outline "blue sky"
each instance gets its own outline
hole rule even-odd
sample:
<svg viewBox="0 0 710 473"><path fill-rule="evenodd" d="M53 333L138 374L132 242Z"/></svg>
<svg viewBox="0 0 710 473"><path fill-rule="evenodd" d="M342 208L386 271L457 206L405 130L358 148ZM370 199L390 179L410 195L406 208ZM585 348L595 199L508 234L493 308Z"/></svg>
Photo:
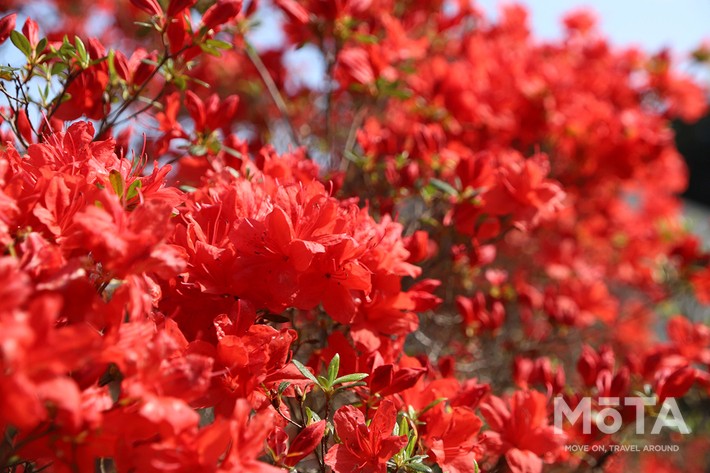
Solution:
<svg viewBox="0 0 710 473"><path fill-rule="evenodd" d="M564 13L572 9L585 6L596 12L601 21L601 28L611 39L613 43L620 46L629 45L638 45L647 50L656 50L666 46L671 47L678 54L692 50L704 39L710 40L710 0L518 0L518 2L527 5L530 12L533 31L541 38L557 38L561 31L559 20ZM494 14L501 0L478 0L476 3L489 13Z"/></svg>
<svg viewBox="0 0 710 473"><path fill-rule="evenodd" d="M629 45L637 45L646 50L657 50L663 47L669 47L678 53L684 53L692 50L704 39L710 40L710 0L515 0L526 5L530 11L533 30L537 37L551 39L559 36L561 32L560 19L568 11L582 7L586 7L597 13L602 31L608 35L613 43L620 46ZM267 7L262 16L264 22L262 31L257 34L257 41L265 46L281 42L282 36L275 27L274 11ZM477 0L474 2L485 10L490 16L495 17L500 3L512 3L505 0Z"/></svg>

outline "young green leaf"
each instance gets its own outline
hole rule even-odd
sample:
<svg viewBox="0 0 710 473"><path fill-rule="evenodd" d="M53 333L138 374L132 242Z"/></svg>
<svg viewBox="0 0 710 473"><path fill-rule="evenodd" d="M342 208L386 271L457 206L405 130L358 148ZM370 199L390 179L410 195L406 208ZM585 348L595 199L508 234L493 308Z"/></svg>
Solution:
<svg viewBox="0 0 710 473"><path fill-rule="evenodd" d="M423 408L419 413L420 415L426 412L440 403L445 401L448 399L446 398L441 397L436 399Z"/></svg>
<svg viewBox="0 0 710 473"><path fill-rule="evenodd" d="M341 385L335 389L334 393L340 392L346 390L346 389L350 389L361 386L365 386L368 384L364 382L357 382L355 383L349 384L345 384Z"/></svg>
<svg viewBox="0 0 710 473"><path fill-rule="evenodd" d="M14 68L4 66L0 66L0 79L5 80L11 80L14 76L15 72Z"/></svg>
<svg viewBox="0 0 710 473"><path fill-rule="evenodd" d="M53 75L59 75L57 74L64 72L66 69L66 65L63 63L59 62L52 65L50 71L52 76Z"/></svg>
<svg viewBox="0 0 710 473"><path fill-rule="evenodd" d="M225 41L214 39L209 39L204 42L210 47L218 49L227 50L232 48L232 44L229 43Z"/></svg>
<svg viewBox="0 0 710 473"><path fill-rule="evenodd" d="M292 360L292 361L297 368L306 378L310 380L314 383L316 384L320 384L317 378L312 374L310 370L297 360Z"/></svg>
<svg viewBox="0 0 710 473"><path fill-rule="evenodd" d="M201 43L199 46L201 50L205 53L215 57L219 57L221 56L221 52L218 48L206 43Z"/></svg>
<svg viewBox="0 0 710 473"><path fill-rule="evenodd" d="M85 46L82 40L77 36L75 36L75 44L78 57L82 68L88 67L89 63L89 57Z"/></svg>
<svg viewBox="0 0 710 473"><path fill-rule="evenodd" d="M35 48L35 51L37 55L41 54L45 49L48 43L48 42L47 38L44 38L40 39Z"/></svg>
<svg viewBox="0 0 710 473"><path fill-rule="evenodd" d="M347 383L360 381L368 377L369 375L365 373L352 373L354 374L345 375L337 378L333 380L332 385L335 385Z"/></svg>
<svg viewBox="0 0 710 473"><path fill-rule="evenodd" d="M332 386L334 382L337 377L339 370L340 362L340 358L339 354L335 354L335 355L331 360L328 367L327 373L328 377L328 384Z"/></svg>
<svg viewBox="0 0 710 473"><path fill-rule="evenodd" d="M401 416L400 421L397 425L398 425L399 435L405 436L409 436L410 435L409 424L405 416Z"/></svg>
<svg viewBox="0 0 710 473"><path fill-rule="evenodd" d="M279 384L278 391L277 391L279 396L282 395L285 390L290 386L290 382L286 381L284 381Z"/></svg>
<svg viewBox="0 0 710 473"><path fill-rule="evenodd" d="M439 179L433 178L428 182L435 188L440 191L450 195L457 195L458 191L452 186L448 183Z"/></svg>
<svg viewBox="0 0 710 473"><path fill-rule="evenodd" d="M196 157L200 157L205 155L209 152L206 146L202 144L194 144L189 147L188 150L191 155Z"/></svg>
<svg viewBox="0 0 710 473"><path fill-rule="evenodd" d="M124 193L124 180L121 174L117 170L112 170L109 174L109 181L114 191L119 197L123 197Z"/></svg>
<svg viewBox="0 0 710 473"><path fill-rule="evenodd" d="M308 407L305 408L307 419L310 419L310 421L306 423L309 424L317 422L321 420L322 420L318 414L313 411Z"/></svg>
<svg viewBox="0 0 710 473"><path fill-rule="evenodd" d="M410 431L408 434L408 442L407 446L405 447L405 451L407 455L407 457L411 457L416 447L417 441L417 436L416 431ZM406 423L407 427L408 429L408 423ZM403 434L403 435L407 435L407 434Z"/></svg>
<svg viewBox="0 0 710 473"><path fill-rule="evenodd" d="M406 466L407 469L411 471L428 473L432 473L433 471L430 467L422 463L408 463Z"/></svg>
<svg viewBox="0 0 710 473"><path fill-rule="evenodd" d="M433 469L422 462L429 457L426 455L417 455L408 459L405 465L407 471L411 471L432 473Z"/></svg>
<svg viewBox="0 0 710 473"><path fill-rule="evenodd" d="M32 55L32 48L30 43L28 39L21 32L13 30L10 35L11 41L15 46L19 50L29 59Z"/></svg>

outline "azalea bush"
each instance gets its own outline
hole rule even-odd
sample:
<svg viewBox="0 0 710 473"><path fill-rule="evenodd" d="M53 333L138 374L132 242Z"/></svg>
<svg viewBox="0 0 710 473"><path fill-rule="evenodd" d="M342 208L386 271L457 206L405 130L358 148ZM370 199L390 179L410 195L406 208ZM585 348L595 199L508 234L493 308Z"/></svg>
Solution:
<svg viewBox="0 0 710 473"><path fill-rule="evenodd" d="M469 2L382 0L321 1L155 0L10 2L0 21L0 138L0 469L12 472L440 472L444 473L574 471L705 471L710 443L710 329L702 322L710 296L710 258L683 218L679 196L687 182L686 168L674 146L671 119L694 120L706 113L706 92L678 71L668 50L653 54L610 46L587 11L564 17L564 38L546 43L531 36L523 7L506 6L494 22ZM555 398L574 408L588 402L596 419L611 398L650 398L640 409L619 402L620 428L613 432L569 420L554 423ZM675 399L687 430L666 420L660 403ZM274 41L257 44L265 29Z"/></svg>

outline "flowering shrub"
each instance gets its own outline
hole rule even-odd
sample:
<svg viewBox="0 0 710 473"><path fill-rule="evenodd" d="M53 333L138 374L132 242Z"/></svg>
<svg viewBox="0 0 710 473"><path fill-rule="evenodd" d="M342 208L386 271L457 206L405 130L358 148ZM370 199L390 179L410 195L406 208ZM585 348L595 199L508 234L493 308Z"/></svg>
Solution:
<svg viewBox="0 0 710 473"><path fill-rule="evenodd" d="M0 40L19 62L1 66L0 236L0 468L15 472L378 472L705 471L710 429L705 415L710 391L710 331L686 301L710 302L709 258L681 219L678 195L687 183L683 161L675 149L669 119L697 120L705 111L705 92L673 68L668 51L654 55L610 46L585 11L566 16L564 39L546 44L530 37L524 8L509 5L493 23L467 2L342 1L338 2L276 0L269 8L252 1L141 0L101 2L55 0L51 3L9 2L13 11L0 18ZM657 417L663 400L677 399L690 434L665 426L660 433L634 435L644 411L618 403L623 428L615 432L552 419L555 397L575 408L590 398L595 417L603 413L608 399L643 395L655 401L645 410ZM258 50L250 41L267 9L278 9L285 40L274 50ZM311 86L298 68L285 66L301 46L323 61L324 78ZM622 446L662 447L670 442L681 451L624 453ZM61 14L42 24L47 9Z"/></svg>

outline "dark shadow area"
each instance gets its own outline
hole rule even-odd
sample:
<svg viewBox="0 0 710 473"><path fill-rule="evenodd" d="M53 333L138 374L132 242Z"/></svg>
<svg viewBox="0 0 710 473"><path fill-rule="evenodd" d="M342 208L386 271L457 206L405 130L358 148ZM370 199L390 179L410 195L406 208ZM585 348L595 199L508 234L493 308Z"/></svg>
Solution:
<svg viewBox="0 0 710 473"><path fill-rule="evenodd" d="M689 168L689 185L684 197L705 206L710 207L710 113L695 123L690 124L679 121L673 122L673 127L676 133L676 140L677 148L684 157Z"/></svg>

